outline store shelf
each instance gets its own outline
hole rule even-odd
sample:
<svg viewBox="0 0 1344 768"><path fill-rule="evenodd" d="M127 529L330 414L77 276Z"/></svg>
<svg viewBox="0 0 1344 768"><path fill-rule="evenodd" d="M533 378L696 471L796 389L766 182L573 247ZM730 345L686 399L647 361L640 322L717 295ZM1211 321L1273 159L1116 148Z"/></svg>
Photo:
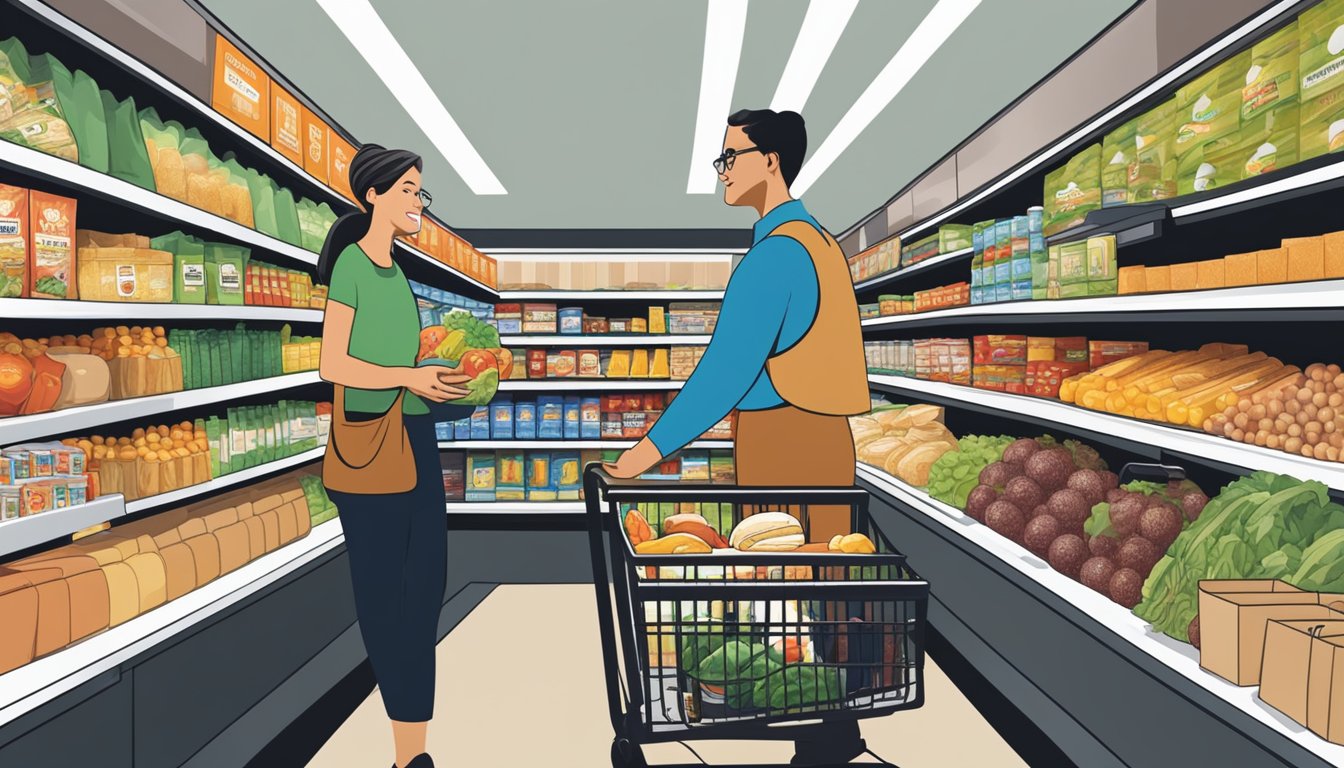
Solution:
<svg viewBox="0 0 1344 768"><path fill-rule="evenodd" d="M954 321L999 320L1023 323L1029 322L1058 323L1070 321L1103 322L1168 322L1180 320L1196 320L1206 322L1268 322L1298 320L1344 321L1344 279L1312 282L1252 286L1174 293L1140 294L1039 301L1028 300L967 306L862 320L865 331L943 325Z"/></svg>
<svg viewBox="0 0 1344 768"><path fill-rule="evenodd" d="M447 273L455 279L461 280L469 285L494 297L498 296L497 292L483 283L449 266L414 247L400 240L394 240L396 246L433 267Z"/></svg>
<svg viewBox="0 0 1344 768"><path fill-rule="evenodd" d="M0 166L34 174L61 185L66 191L78 194L94 194L108 200L113 204L127 206L157 217L203 229L276 255L309 265L316 265L318 255L216 215L114 177L38 151L5 141L0 141Z"/></svg>
<svg viewBox="0 0 1344 768"><path fill-rule="evenodd" d="M498 298L502 301L600 301L604 300L617 301L721 301L725 292L720 290L627 290L614 289L589 291L555 290L501 291Z"/></svg>
<svg viewBox="0 0 1344 768"><path fill-rule="evenodd" d="M1067 609L1091 620L1088 632L1103 643L1114 646L1123 644L1142 652L1137 658L1149 660L1142 672L1165 681L1178 677L1203 689L1265 731L1255 741L1266 742L1271 734L1290 740L1334 765L1344 765L1344 746L1332 745L1265 706L1258 696L1258 687L1237 687L1200 668L1198 649L1151 631L1148 625L1132 612L1052 568L1040 558L955 509L930 497L924 492L868 465L858 464L857 476L901 508L924 516L993 557L1056 597L1055 609Z"/></svg>
<svg viewBox="0 0 1344 768"><path fill-rule="evenodd" d="M200 496L248 483L273 473L322 459L325 452L325 445L292 456L250 468L233 472L211 480L171 491L128 502L126 505L127 513L134 514L145 510L178 503Z"/></svg>
<svg viewBox="0 0 1344 768"><path fill-rule="evenodd" d="M122 494L107 494L82 505L49 511L0 523L0 557L71 535L86 528L124 516L127 512Z"/></svg>
<svg viewBox="0 0 1344 768"><path fill-rule="evenodd" d="M321 379L316 370L227 385L182 391L122 400L114 400L55 411L0 419L0 435L6 444L52 435L56 435L116 422L147 417L182 409L232 401L237 399L319 383Z"/></svg>
<svg viewBox="0 0 1344 768"><path fill-rule="evenodd" d="M870 291L898 282L908 277L951 262L967 258L973 255L973 249L968 248L934 256L906 267L856 283L854 287L856 293Z"/></svg>
<svg viewBox="0 0 1344 768"><path fill-rule="evenodd" d="M626 347L682 345L708 345L711 335L620 334L578 335L517 335L501 336L501 345L506 346L605 346Z"/></svg>
<svg viewBox="0 0 1344 768"><path fill-rule="evenodd" d="M207 320L258 321L320 323L323 319L323 310L258 306L200 305L165 303L102 302L77 300L67 301L38 299L0 298L0 318L56 320L117 319L125 322L126 318L161 320Z"/></svg>
<svg viewBox="0 0 1344 768"><path fill-rule="evenodd" d="M1334 188L1344 186L1344 160L1336 156L1326 156L1234 184L1212 192L1172 201L1171 216L1179 223L1239 213L1261 206Z"/></svg>
<svg viewBox="0 0 1344 768"><path fill-rule="evenodd" d="M877 390L1023 421L1045 427L1080 431L1101 442L1140 453L1150 453L1153 447L1241 473L1262 470L1289 475L1304 480L1316 480L1336 490L1344 490L1344 464L1316 460L1238 442L1200 432L1092 411L1055 400L977 389L971 387L904 377L870 374L870 385Z"/></svg>
<svg viewBox="0 0 1344 768"><path fill-rule="evenodd" d="M507 380L500 383L499 391L550 391L573 392L598 391L670 391L682 389L685 381L655 380L613 380L582 378L570 378L558 380Z"/></svg>
<svg viewBox="0 0 1344 768"><path fill-rule="evenodd" d="M1300 0L1278 0L1150 81L1107 109L1008 170L995 181L960 198L935 214L903 229L899 234L903 242L909 242L913 237L941 224L1018 182L1025 176L1052 162L1064 163L1067 153L1077 150L1086 139L1099 140L1099 134L1120 122L1120 118L1159 94L1171 94L1178 83L1182 83L1227 52L1245 44L1260 31L1300 9ZM857 222L839 237L844 238L856 229L876 217L885 213L885 205ZM1203 209L1186 210L1181 215L1194 215ZM1228 201L1224 206L1236 204Z"/></svg>
<svg viewBox="0 0 1344 768"><path fill-rule="evenodd" d="M315 526L307 536L263 556L188 593L126 622L52 654L0 675L0 723L8 723L124 664L176 635L205 622L236 604L265 589L343 544L343 534L339 518Z"/></svg>
<svg viewBox="0 0 1344 768"><path fill-rule="evenodd" d="M325 196L328 202L338 202L349 208L353 205L331 187L310 174L266 143L237 125L155 70L106 40L58 12L39 0L14 0L29 11L115 63L132 74L231 134L251 151L263 156L267 161L282 168L305 182L312 190Z"/></svg>
<svg viewBox="0 0 1344 768"><path fill-rule="evenodd" d="M639 441L633 440L483 440L439 441L439 449L446 450L543 449L558 450L621 450L633 447ZM697 440L685 447L692 449L729 449L733 447L732 440Z"/></svg>

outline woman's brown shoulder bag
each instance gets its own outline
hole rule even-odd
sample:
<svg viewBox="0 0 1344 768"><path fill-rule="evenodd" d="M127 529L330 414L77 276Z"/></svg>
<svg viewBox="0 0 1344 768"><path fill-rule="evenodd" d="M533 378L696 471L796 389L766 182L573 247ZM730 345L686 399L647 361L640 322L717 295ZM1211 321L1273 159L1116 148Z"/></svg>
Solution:
<svg viewBox="0 0 1344 768"><path fill-rule="evenodd" d="M386 494L407 492L415 487L417 480L415 463L403 421L402 406L405 390L401 390L387 412L375 419L364 421L347 420L345 409L345 387L338 384L334 386L332 425L323 463L323 483L328 489L353 494Z"/></svg>

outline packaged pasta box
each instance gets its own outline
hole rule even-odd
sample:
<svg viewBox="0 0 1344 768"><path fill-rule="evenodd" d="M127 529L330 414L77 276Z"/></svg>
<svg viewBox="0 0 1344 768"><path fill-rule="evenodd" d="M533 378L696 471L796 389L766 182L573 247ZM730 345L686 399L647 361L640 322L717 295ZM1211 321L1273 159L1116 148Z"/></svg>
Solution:
<svg viewBox="0 0 1344 768"><path fill-rule="evenodd" d="M1086 148L1071 158L1066 165L1047 174L1045 181L1044 200L1043 231L1046 236L1083 224L1088 212L1101 208L1101 144L1095 144Z"/></svg>
<svg viewBox="0 0 1344 768"><path fill-rule="evenodd" d="M1102 208L1126 204L1130 201L1128 194L1128 178L1129 166L1135 156L1135 140L1137 120L1130 120L1106 135L1102 144L1102 156L1101 179L1102 195L1101 202Z"/></svg>
<svg viewBox="0 0 1344 768"><path fill-rule="evenodd" d="M29 261L27 273L28 295L35 298L66 299L78 298L75 280L75 232L76 200L34 190L29 193L29 213L32 241L29 250Z"/></svg>
<svg viewBox="0 0 1344 768"><path fill-rule="evenodd" d="M496 478L495 501L523 501L526 497L525 469L526 465L524 451L496 451Z"/></svg>
<svg viewBox="0 0 1344 768"><path fill-rule="evenodd" d="M494 502L496 495L496 468L494 452L471 451L467 454L465 501Z"/></svg>
<svg viewBox="0 0 1344 768"><path fill-rule="evenodd" d="M30 223L28 214L29 192L24 188L0 184L0 298L27 297L28 248Z"/></svg>
<svg viewBox="0 0 1344 768"><path fill-rule="evenodd" d="M1176 130L1180 123L1180 106L1177 98L1173 98L1138 118L1136 124L1134 160L1130 164L1128 183L1130 203L1149 202L1171 198L1176 195L1177 164L1175 150Z"/></svg>
<svg viewBox="0 0 1344 768"><path fill-rule="evenodd" d="M1243 122L1282 102L1296 98L1298 94L1298 70L1299 48L1298 22L1294 21L1270 36L1252 46L1250 66L1245 75L1245 86L1241 89L1242 99L1241 110Z"/></svg>

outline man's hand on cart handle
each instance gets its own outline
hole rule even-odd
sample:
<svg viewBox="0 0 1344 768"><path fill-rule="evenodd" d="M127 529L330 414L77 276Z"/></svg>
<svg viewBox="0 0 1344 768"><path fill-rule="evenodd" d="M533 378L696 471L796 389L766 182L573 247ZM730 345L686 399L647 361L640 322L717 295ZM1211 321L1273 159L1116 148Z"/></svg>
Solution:
<svg viewBox="0 0 1344 768"><path fill-rule="evenodd" d="M659 450L653 442L646 437L641 440L633 447L623 452L616 463L603 463L604 469L613 477L619 479L631 479L637 477L657 465L663 458Z"/></svg>

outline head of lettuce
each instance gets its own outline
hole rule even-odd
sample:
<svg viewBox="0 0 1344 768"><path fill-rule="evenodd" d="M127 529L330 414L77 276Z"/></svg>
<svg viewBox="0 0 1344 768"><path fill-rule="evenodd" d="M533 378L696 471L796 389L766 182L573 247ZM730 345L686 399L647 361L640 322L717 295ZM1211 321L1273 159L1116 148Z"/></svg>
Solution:
<svg viewBox="0 0 1344 768"><path fill-rule="evenodd" d="M444 366L471 378L465 385L471 394L453 402L462 405L484 405L491 401L498 389L499 381L510 377L513 367L512 355L501 347L497 329L464 310L453 309L443 315L443 324L426 327L420 332L420 348L417 358L417 366L435 365Z"/></svg>

